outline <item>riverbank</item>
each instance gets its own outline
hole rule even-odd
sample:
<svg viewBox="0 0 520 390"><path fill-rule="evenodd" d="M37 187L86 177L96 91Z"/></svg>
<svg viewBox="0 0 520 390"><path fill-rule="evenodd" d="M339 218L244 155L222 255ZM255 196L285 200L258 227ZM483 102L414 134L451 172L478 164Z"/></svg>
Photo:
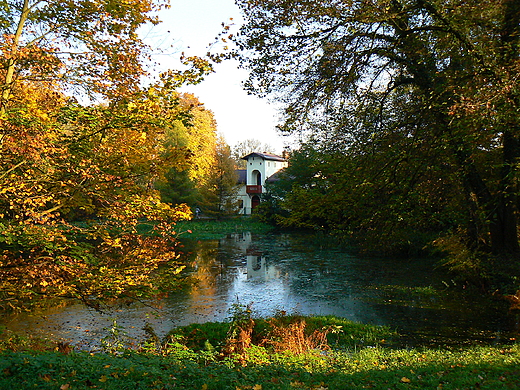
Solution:
<svg viewBox="0 0 520 390"><path fill-rule="evenodd" d="M200 239L220 239L225 237L230 234L248 232L256 234L264 234L276 229L272 226L261 222L249 216L240 216L226 219L216 220L203 218L186 221L180 221L176 223L176 230L181 238Z"/></svg>
<svg viewBox="0 0 520 390"><path fill-rule="evenodd" d="M358 324L334 317L285 317L266 320L253 320L242 312L230 322L196 325L175 329L162 343L153 338L153 330L149 330L149 338L136 350L117 348L117 344L106 344L113 347L112 353L76 353L64 344L54 351L13 350L30 348L31 344L24 344L21 340L4 341L0 359L0 388L33 389L145 389L217 389L221 390L268 389L382 389L508 389L520 387L518 368L520 361L520 349L517 345L491 346L472 346L461 348L441 348L403 349L392 347L396 334L387 328Z"/></svg>

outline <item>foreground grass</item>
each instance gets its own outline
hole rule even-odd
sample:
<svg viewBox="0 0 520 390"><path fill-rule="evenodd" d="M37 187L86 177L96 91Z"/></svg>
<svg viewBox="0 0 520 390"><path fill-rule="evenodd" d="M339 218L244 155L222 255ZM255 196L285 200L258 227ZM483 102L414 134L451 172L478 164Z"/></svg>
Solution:
<svg viewBox="0 0 520 390"><path fill-rule="evenodd" d="M162 356L128 353L118 357L101 354L73 353L66 355L55 353L5 353L1 355L0 368L0 389L79 389L88 388L111 389L235 389L362 389L366 388L385 389L516 389L520 387L519 351L516 346L508 349L493 347L477 347L462 351L411 351L368 348L351 354L335 352L323 357L310 354L297 357L274 356L256 364L250 363L245 366L235 366L228 363L201 364L188 359L181 360L174 356Z"/></svg>
<svg viewBox="0 0 520 390"><path fill-rule="evenodd" d="M397 349L385 347L387 337L391 338L395 335L388 329L356 324L332 317L306 318L308 334L324 326L342 327L342 332L329 333L331 348L311 349L303 353L276 350L270 343L253 342L240 354L222 354L222 347L230 337L229 324L208 324L181 328L173 331L168 338L169 342L160 345L150 342L144 345L140 352L121 350L119 355L105 354L42 352L15 352L4 350L0 356L0 388L25 389L179 389L241 389L381 389L520 389L520 350L517 345L504 347L478 346L461 349ZM268 322L255 320L252 342L255 336L267 340L273 329ZM291 320L284 320L277 324L285 327Z"/></svg>

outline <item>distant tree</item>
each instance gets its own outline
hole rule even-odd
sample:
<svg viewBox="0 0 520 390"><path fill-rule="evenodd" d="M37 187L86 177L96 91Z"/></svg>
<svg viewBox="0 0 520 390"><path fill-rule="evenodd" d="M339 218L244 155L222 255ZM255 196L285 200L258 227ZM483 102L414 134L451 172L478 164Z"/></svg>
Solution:
<svg viewBox="0 0 520 390"><path fill-rule="evenodd" d="M180 95L180 107L188 113L189 119L184 123L186 136L186 147L190 155L189 160L189 176L195 183L197 187L201 187L207 179L215 163L214 152L217 142L217 124L212 111L205 108L203 104L192 94L185 93Z"/></svg>
<svg viewBox="0 0 520 390"><path fill-rule="evenodd" d="M212 170L207 182L202 190L202 194L203 200L200 206L202 213L206 215L218 217L218 218L237 214L238 208L237 198L238 188L238 177L236 173L233 158L232 160L230 148L221 135L218 139L215 152L215 157L216 163Z"/></svg>
<svg viewBox="0 0 520 390"><path fill-rule="evenodd" d="M194 181L189 176L189 172L186 170L179 170L176 168L171 168L164 176L164 178L156 184L156 188L161 192L161 200L166 203L173 205L177 205L184 204L188 205L192 208L200 202L199 188L196 187Z"/></svg>
<svg viewBox="0 0 520 390"><path fill-rule="evenodd" d="M204 187L213 173L216 164L215 153L217 133L215 120L212 112L204 108L204 106L197 98L190 94L177 94L178 106L176 110L180 109L183 115L169 123L165 131L165 155L171 160L177 162L169 170L162 179L157 181L156 186L160 191L163 201L172 204L179 204L186 203L192 208L200 202L200 190Z"/></svg>
<svg viewBox="0 0 520 390"><path fill-rule="evenodd" d="M261 152L274 153L274 149L268 144L264 144L260 141L255 139L248 139L238 142L232 149L232 156L238 169L244 169L246 166L246 161L241 158L253 152Z"/></svg>
<svg viewBox="0 0 520 390"><path fill-rule="evenodd" d="M326 223L324 219L318 222L315 215L311 211L313 198L307 190L312 188L321 187L324 180L322 173L324 166L320 155L313 146L303 145L300 149L293 151L290 156L287 167L278 172L276 181L265 183L266 192L262 194L262 202L255 209L256 216L264 222L285 227L300 227L322 229ZM303 190L308 197L303 203L296 204L295 193ZM330 210L326 214L331 217ZM301 214L296 211L301 208Z"/></svg>

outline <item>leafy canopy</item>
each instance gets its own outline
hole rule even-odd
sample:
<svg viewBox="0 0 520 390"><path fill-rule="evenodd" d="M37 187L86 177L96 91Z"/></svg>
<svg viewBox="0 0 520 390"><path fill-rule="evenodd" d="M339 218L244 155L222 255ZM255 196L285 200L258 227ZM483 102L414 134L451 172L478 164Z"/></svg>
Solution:
<svg viewBox="0 0 520 390"><path fill-rule="evenodd" d="M484 252L516 260L520 254L517 230L518 159L520 155L520 134L518 82L520 38L520 11L513 0L494 0L461 3L449 0L391 0L351 1L328 0L319 3L302 0L238 0L247 20L236 40L243 66L252 71L247 86L254 94L275 96L285 102L283 131L300 132L326 155L343 154L347 169L326 178L334 183L335 192L327 192L322 207L332 206L338 202L348 202L341 195L366 190L352 199L355 208L369 207L368 215L378 208L376 222L365 218L364 229L399 226L399 220L410 221L419 214L428 215L442 214L441 224L431 224L431 228L456 237L461 246L471 251Z"/></svg>

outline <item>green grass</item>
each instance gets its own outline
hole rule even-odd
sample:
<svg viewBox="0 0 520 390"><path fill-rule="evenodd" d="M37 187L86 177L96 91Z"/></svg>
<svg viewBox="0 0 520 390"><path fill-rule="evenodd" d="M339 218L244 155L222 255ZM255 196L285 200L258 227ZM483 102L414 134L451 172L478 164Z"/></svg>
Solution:
<svg viewBox="0 0 520 390"><path fill-rule="evenodd" d="M520 350L519 346L477 346L453 349L400 349L385 347L381 337L391 338L396 336L390 329L358 324L335 317L288 317L278 318L278 324L288 324L299 319L306 319L308 332L330 325L341 326L343 330L331 344L332 349L310 351L300 354L271 351L268 346L255 345L248 348L242 359L222 356L218 351L226 336L231 323L212 323L179 328L172 331L169 343L159 349L146 343L140 353L128 350L116 355L99 353L91 354L84 352L65 354L51 351L43 352L26 351L16 352L5 350L0 354L0 389L118 389L186 389L209 390L278 389L282 390L307 389L456 389L520 389ZM258 332L265 336L269 326L265 320L255 320ZM213 348L208 348L207 340L212 340Z"/></svg>
<svg viewBox="0 0 520 390"><path fill-rule="evenodd" d="M515 389L520 387L519 363L520 349L516 346L507 349L496 347L474 347L461 351L409 350L395 350L380 348L365 348L354 353L336 352L324 356L313 354L295 357L263 355L263 360L256 364L248 363L244 366L235 366L226 362L201 364L188 359L180 360L175 356L163 356L129 353L117 357L102 354L74 353L67 355L56 353L3 353L0 362L0 388L27 389L85 389L90 388L113 389L166 389L170 388L193 389L259 389L368 389Z"/></svg>
<svg viewBox="0 0 520 390"><path fill-rule="evenodd" d="M219 220L214 220L196 219L189 221L181 221L177 222L177 232L181 233L181 237L186 237L192 239L218 239L226 237L226 235L234 233L250 232L253 233L266 233L274 229L273 227L264 223L258 221L251 217L234 217L234 218ZM187 232L191 230L191 234Z"/></svg>

